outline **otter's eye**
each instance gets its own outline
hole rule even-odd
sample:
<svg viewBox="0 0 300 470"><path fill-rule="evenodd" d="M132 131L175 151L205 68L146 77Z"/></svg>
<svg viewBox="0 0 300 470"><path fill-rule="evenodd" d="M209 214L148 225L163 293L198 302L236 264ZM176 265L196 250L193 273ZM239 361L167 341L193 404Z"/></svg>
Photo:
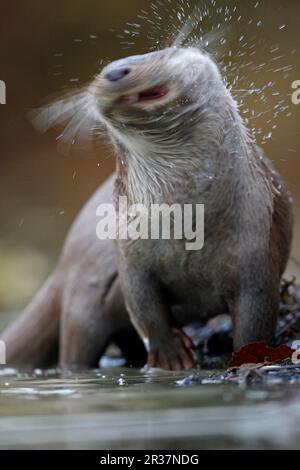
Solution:
<svg viewBox="0 0 300 470"><path fill-rule="evenodd" d="M128 68L118 68L120 69L116 69L112 70L105 75L105 78L110 81L113 82L118 81L122 79L130 73L130 69Z"/></svg>

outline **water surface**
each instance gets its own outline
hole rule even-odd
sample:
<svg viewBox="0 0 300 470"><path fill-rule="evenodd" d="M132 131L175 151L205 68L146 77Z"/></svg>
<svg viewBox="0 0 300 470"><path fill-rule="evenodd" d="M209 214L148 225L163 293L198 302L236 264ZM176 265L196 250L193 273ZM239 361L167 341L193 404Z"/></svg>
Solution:
<svg viewBox="0 0 300 470"><path fill-rule="evenodd" d="M55 370L44 371L38 370L30 374L7 369L0 370L0 449L146 449L261 448L298 448L300 444L300 385L297 380L291 384L274 383L270 386L248 386L231 383L222 384L208 383L215 372L198 372L199 379L204 379L203 384L182 386L180 382L187 374L170 373L158 371L146 374L136 370L116 368L112 369L62 373Z"/></svg>

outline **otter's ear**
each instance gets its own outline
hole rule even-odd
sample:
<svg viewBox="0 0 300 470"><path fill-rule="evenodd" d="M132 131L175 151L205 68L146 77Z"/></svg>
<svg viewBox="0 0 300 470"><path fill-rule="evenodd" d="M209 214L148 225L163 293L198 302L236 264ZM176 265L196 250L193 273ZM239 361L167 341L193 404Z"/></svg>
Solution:
<svg viewBox="0 0 300 470"><path fill-rule="evenodd" d="M95 108L94 100L91 94L85 91L68 96L62 99L42 107L28 111L28 116L34 127L39 133L46 133L49 129L63 126L63 130L57 138L59 150L65 153L69 153L71 147L75 145L85 148L91 144L94 133L97 129L97 133L101 132L102 126Z"/></svg>

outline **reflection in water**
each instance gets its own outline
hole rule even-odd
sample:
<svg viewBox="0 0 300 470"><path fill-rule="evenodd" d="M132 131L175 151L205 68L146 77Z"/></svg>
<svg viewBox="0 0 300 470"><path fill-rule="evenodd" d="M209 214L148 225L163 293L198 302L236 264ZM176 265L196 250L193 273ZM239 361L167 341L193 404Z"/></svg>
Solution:
<svg viewBox="0 0 300 470"><path fill-rule="evenodd" d="M140 448L179 449L212 448L294 448L300 446L300 407L299 400L300 386L299 382L288 389L284 384L273 387L250 386L246 387L230 384L207 384L179 387L178 381L184 379L184 374L159 372L145 374L135 370L116 369L112 370L61 374L57 371L36 371L30 375L12 370L0 371L0 448L58 448L62 449L81 448L97 449ZM198 379L206 379L214 373L198 372Z"/></svg>

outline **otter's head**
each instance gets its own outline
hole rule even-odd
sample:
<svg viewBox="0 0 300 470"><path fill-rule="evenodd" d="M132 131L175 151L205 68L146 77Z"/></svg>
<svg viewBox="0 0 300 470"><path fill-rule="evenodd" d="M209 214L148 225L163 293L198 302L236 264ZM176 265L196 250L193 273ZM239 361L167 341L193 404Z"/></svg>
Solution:
<svg viewBox="0 0 300 470"><path fill-rule="evenodd" d="M221 78L216 66L209 56L194 48L177 48L173 47L143 55L129 57L112 63L105 67L88 89L94 98L97 111L102 119L113 128L121 129L125 132L139 129L145 131L161 125L165 128L173 126L175 121L180 125L180 117L187 116L188 112L194 112L208 101L213 91L223 86Z"/></svg>
<svg viewBox="0 0 300 470"><path fill-rule="evenodd" d="M31 115L34 125L43 132L56 125L67 122L67 126L59 137L59 144L63 151L68 151L75 142L91 143L90 137L96 131L98 135L107 131L114 144L141 154L150 151L159 154L173 155L182 151L180 144L192 146L193 137L203 135L207 143L208 134L218 133L224 122L221 112L226 106L225 100L230 98L216 65L210 57L196 48L173 47L142 55L129 57L113 62L104 68L88 87L76 94L34 111Z"/></svg>

